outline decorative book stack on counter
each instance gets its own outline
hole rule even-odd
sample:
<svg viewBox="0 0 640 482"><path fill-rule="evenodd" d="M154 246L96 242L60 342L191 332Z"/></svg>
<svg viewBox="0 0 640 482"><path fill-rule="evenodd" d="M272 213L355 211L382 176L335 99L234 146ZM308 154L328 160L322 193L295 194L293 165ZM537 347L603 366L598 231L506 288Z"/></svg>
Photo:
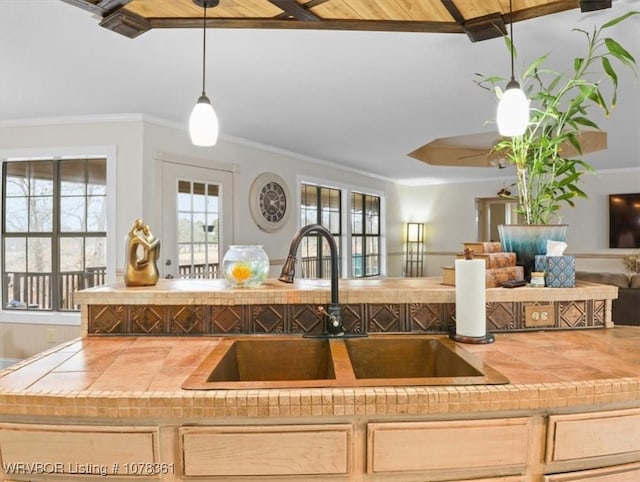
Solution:
<svg viewBox="0 0 640 482"><path fill-rule="evenodd" d="M487 288L500 287L505 281L512 280L524 280L524 270L522 266L516 266L516 254L512 252L502 252L501 242L464 242L463 249L472 249L474 259L484 259L486 270L485 272ZM450 285L455 285L455 267L446 265L443 269L443 284ZM464 259L464 254L460 253L456 255L456 259Z"/></svg>

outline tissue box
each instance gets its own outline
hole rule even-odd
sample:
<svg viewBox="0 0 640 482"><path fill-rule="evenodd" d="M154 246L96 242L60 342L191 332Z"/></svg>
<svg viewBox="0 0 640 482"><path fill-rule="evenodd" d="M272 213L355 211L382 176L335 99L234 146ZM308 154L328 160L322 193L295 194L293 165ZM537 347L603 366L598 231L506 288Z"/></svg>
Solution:
<svg viewBox="0 0 640 482"><path fill-rule="evenodd" d="M535 255L535 271L541 271L545 272L545 283L547 287L575 287L575 257L571 256L557 256Z"/></svg>

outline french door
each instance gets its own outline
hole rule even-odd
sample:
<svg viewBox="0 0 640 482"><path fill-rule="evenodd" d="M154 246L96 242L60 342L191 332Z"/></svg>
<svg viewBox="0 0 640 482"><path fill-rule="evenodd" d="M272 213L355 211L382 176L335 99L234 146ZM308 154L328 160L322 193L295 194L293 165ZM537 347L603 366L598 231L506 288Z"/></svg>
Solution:
<svg viewBox="0 0 640 482"><path fill-rule="evenodd" d="M215 278L222 277L221 265L223 255L232 238L232 173L227 171L203 168L162 161L162 216L163 222L160 269L163 276L170 278Z"/></svg>

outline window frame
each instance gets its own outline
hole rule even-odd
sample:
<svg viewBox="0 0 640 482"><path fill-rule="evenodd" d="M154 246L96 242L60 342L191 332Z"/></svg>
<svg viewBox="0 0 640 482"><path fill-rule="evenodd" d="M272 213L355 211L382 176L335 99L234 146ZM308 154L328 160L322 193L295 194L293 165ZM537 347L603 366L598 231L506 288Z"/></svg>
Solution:
<svg viewBox="0 0 640 482"><path fill-rule="evenodd" d="M351 242L352 238L351 225L351 196L353 192L376 196L380 199L379 228L379 244L380 272L378 276L386 276L387 272L386 227L386 192L377 189L353 184L341 183L326 179L299 175L296 180L296 211L297 227L301 229L301 187L302 183L337 189L341 190L341 227L340 246L341 260L340 271L343 278L352 278L352 253Z"/></svg>
<svg viewBox="0 0 640 482"><path fill-rule="evenodd" d="M350 254L352 265L351 277L356 278L366 278L380 276L382 271L382 260L381 256L382 242L382 224L381 213L382 199L380 195L360 191L353 189L350 194L350 200L353 200L354 196L359 196L361 200L362 209L361 213L362 233L355 234L352 232L350 236L351 241L350 246L353 246L353 239L360 238L362 247L362 254L358 256L362 261L363 274L357 277L353 272L354 269L353 264L354 254L352 250ZM378 202L378 219L377 234L367 232L367 198L376 198ZM374 274L367 274L367 261L374 256L378 257L378 272ZM377 254L372 254L368 252L368 241L373 238L377 239L378 249ZM349 213L350 220L353 224L354 211L352 202Z"/></svg>
<svg viewBox="0 0 640 482"><path fill-rule="evenodd" d="M298 204L298 223L301 224L302 214L302 198L301 189L303 185L310 186L315 188L316 205L316 218L312 224L318 224L324 226L322 219L324 213L321 205L322 195L322 190L338 191L339 195L339 200L338 212L339 220L338 231L328 228L336 242L338 250L340 274L343 272L342 260L344 256L343 251L343 247L344 213L344 201L342 189L330 186L313 183L302 182L298 184L299 188L297 193L300 200ZM330 275L330 271L325 274L324 269L328 264L323 263L324 239L320 234L312 234L306 234L305 238L315 238L317 247L316 258L318 278L329 279ZM329 216L332 213L331 206L329 206ZM303 238L302 243L306 242Z"/></svg>
<svg viewBox="0 0 640 482"><path fill-rule="evenodd" d="M116 225L116 214L117 204L116 181L117 149L116 145L95 146L10 149L0 149L0 161L4 167L6 161L36 161L58 159L90 159L101 158L106 159L106 195L107 199L106 268L105 283L113 283L116 279L117 254ZM3 305L0 309L0 323L54 324L59 325L81 325L80 311L18 310L5 309ZM0 199L4 198L4 183L0 183ZM0 235L0 248L4 251L5 237ZM4 212L0 221L4 222Z"/></svg>

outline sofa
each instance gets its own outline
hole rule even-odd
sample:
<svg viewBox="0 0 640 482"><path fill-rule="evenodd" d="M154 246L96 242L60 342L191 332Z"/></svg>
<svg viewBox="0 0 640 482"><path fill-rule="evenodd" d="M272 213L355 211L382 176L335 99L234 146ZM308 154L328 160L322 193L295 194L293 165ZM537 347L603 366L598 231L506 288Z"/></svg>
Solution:
<svg viewBox="0 0 640 482"><path fill-rule="evenodd" d="M615 325L627 325L640 326L640 273L627 274L625 273L616 273L596 272L576 271L576 280L618 286L618 298L612 301L612 319Z"/></svg>

